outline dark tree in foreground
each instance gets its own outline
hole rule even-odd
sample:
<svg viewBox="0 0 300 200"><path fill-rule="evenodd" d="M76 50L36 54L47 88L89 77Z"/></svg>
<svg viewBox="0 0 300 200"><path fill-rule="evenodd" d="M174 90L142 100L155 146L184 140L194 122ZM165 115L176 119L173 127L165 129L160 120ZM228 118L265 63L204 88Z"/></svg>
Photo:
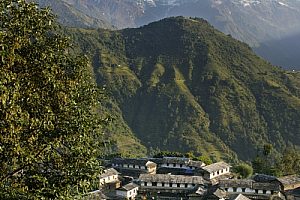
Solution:
<svg viewBox="0 0 300 200"><path fill-rule="evenodd" d="M95 158L101 154L101 145L102 137L100 124L104 124L96 112L99 97L97 90L86 70L88 64L84 58L72 56L67 52L71 47L67 39L56 32L55 18L48 9L40 9L33 3L27 3L23 0L0 0L0 55L1 59L0 76L0 199L43 199L66 198L74 199L96 187L97 177L101 169L100 162Z"/></svg>

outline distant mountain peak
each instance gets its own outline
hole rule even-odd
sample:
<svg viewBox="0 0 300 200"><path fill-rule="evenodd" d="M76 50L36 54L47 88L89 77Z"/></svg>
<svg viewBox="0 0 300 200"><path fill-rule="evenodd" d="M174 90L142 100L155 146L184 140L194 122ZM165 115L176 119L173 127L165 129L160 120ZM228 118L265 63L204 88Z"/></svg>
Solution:
<svg viewBox="0 0 300 200"><path fill-rule="evenodd" d="M99 28L97 27L111 28L113 27L118 29L136 27L142 26L154 21L173 16L183 16L200 17L206 19L214 26L226 34L228 34L237 39L245 42L254 48L258 47L271 40L275 41L296 35L299 35L300 29L300 0L35 0L41 2L52 2L53 9L60 18L60 22L68 26L88 27ZM285 56L280 59L286 60L285 63L289 63L289 53L288 57ZM299 47L294 47L297 51L300 52ZM279 65L281 62L273 62ZM299 62L300 64L300 56L298 56ZM280 49L280 45L276 48Z"/></svg>

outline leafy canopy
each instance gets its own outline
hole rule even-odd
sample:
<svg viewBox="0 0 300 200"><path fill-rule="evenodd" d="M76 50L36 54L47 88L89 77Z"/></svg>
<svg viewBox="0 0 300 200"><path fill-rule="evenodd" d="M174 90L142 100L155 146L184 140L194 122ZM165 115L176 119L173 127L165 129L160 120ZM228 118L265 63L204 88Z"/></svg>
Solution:
<svg viewBox="0 0 300 200"><path fill-rule="evenodd" d="M0 199L38 199L69 198L73 199L88 191L97 187L96 180L101 168L101 164L96 158L101 155L102 147L101 125L103 121L96 111L101 97L89 75L85 70L88 64L85 58L75 56L68 53L71 48L68 39L58 33L55 18L49 9L39 9L35 3L27 3L23 0L0 0L0 54L1 58L0 79Z"/></svg>

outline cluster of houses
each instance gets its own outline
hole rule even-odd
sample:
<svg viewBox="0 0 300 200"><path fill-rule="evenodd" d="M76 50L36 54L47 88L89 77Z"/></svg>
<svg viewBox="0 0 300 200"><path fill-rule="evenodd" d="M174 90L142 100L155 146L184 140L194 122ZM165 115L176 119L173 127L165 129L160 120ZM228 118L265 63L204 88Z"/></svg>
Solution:
<svg viewBox="0 0 300 200"><path fill-rule="evenodd" d="M280 178L264 175L256 175L248 179L235 179L230 170L231 166L224 162L220 162L207 165L200 161L194 161L188 158L174 157L164 157L162 158L143 158L139 159L117 158L110 160L107 168L99 178L99 190L90 193L86 198L90 200L107 199L178 199L186 200L190 199L227 200L240 200L259 199L263 200L272 199L277 199L300 200L300 177L296 176L289 176Z"/></svg>

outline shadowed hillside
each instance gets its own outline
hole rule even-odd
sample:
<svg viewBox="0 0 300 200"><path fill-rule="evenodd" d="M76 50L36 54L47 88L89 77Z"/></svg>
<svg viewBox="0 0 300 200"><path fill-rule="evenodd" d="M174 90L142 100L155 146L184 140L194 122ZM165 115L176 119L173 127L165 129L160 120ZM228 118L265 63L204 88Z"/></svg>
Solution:
<svg viewBox="0 0 300 200"><path fill-rule="evenodd" d="M296 73L289 73L273 66L256 56L251 50L249 46L234 39L216 30L204 20L191 18L176 17L162 20L137 29L127 29L119 31L100 30L96 31L76 30L68 30L80 46L82 51L88 54L93 61L94 72L98 83L106 85L107 89L120 108L125 120L134 133L148 148L200 153L217 159L224 158L235 158L234 153L238 154L239 158L250 159L256 155L256 149L266 143L271 143L279 150L284 149L288 143L299 146L300 122L300 75Z"/></svg>

